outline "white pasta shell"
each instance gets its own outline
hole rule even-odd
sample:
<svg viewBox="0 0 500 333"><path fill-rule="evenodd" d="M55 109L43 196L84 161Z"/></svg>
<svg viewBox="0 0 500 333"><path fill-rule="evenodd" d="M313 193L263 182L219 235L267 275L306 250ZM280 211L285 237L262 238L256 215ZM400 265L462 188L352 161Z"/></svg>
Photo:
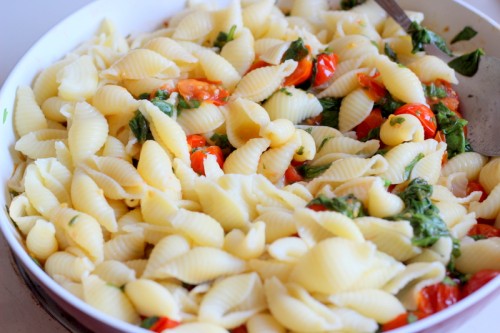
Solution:
<svg viewBox="0 0 500 333"><path fill-rule="evenodd" d="M277 333L286 333L286 329L269 313L260 313L253 316L247 321L246 326L249 333L258 333L262 332Z"/></svg>
<svg viewBox="0 0 500 333"><path fill-rule="evenodd" d="M29 86L18 86L16 93L16 99L14 111L14 127L18 135L23 136L33 131L35 131L48 128L48 124L42 111L35 98L35 96L32 90Z"/></svg>
<svg viewBox="0 0 500 333"><path fill-rule="evenodd" d="M247 99L242 98L238 98L228 104L229 111L226 117L226 127L228 139L234 147L239 148L247 142L248 140L259 137L261 131L270 121L269 116L264 108L257 103Z"/></svg>
<svg viewBox="0 0 500 333"><path fill-rule="evenodd" d="M173 295L168 290L158 283L152 280L142 279L131 281L125 285L124 292L130 300L134 307L140 315L148 317L154 316L163 317L167 317L173 320L179 321L181 319L180 310Z"/></svg>
<svg viewBox="0 0 500 333"><path fill-rule="evenodd" d="M185 238L181 236L177 235L172 235L163 238L156 244L151 253L149 259L142 275L143 278L156 278L157 276L153 274L162 266L170 261L176 257L188 252L190 249L190 245L189 241Z"/></svg>
<svg viewBox="0 0 500 333"><path fill-rule="evenodd" d="M250 225L248 232L246 234L238 229L234 229L228 232L224 240L224 250L238 257L246 260L259 257L265 252L265 222L258 221Z"/></svg>
<svg viewBox="0 0 500 333"><path fill-rule="evenodd" d="M133 269L128 267L125 263L119 261L113 260L105 260L96 266L92 273L100 277L101 279L113 284L114 285L119 287L123 286L127 283L136 279L136 273Z"/></svg>
<svg viewBox="0 0 500 333"><path fill-rule="evenodd" d="M235 39L225 44L220 53L220 55L226 59L236 69L240 76L243 76L252 64L255 58L254 44L254 40L253 36L247 28L243 28L239 30ZM233 2L233 7L239 6L237 2Z"/></svg>
<svg viewBox="0 0 500 333"><path fill-rule="evenodd" d="M339 117L339 130L342 132L346 132L352 129L362 122L370 113L373 107L374 102L364 89L358 88L350 93L342 100L340 108Z"/></svg>
<svg viewBox="0 0 500 333"><path fill-rule="evenodd" d="M173 39L193 41L199 40L211 32L214 26L213 16L211 12L199 10L196 10L184 16L181 20L176 27L173 35Z"/></svg>
<svg viewBox="0 0 500 333"><path fill-rule="evenodd" d="M231 153L226 159L223 166L224 172L227 174L252 174L256 173L261 154L269 147L270 141L263 138L254 138L249 140L243 145Z"/></svg>
<svg viewBox="0 0 500 333"><path fill-rule="evenodd" d="M58 72L73 60L69 57L68 58L58 61L44 69L35 79L33 85L33 91L35 95L37 103L40 105L46 100L51 97L57 96L59 84L56 79Z"/></svg>
<svg viewBox="0 0 500 333"><path fill-rule="evenodd" d="M59 96L66 100L73 101L83 101L92 97L98 88L98 80L99 82L98 72L93 62L91 57L87 55L84 55L79 57L75 60L62 68L57 74L57 82L59 82L58 95Z"/></svg>
<svg viewBox="0 0 500 333"><path fill-rule="evenodd" d="M103 248L104 256L104 260L111 260L124 261L138 259L142 258L144 254L145 245L145 240L143 235L139 233L131 233L127 234L120 234L109 240L105 243Z"/></svg>
<svg viewBox="0 0 500 333"><path fill-rule="evenodd" d="M255 38L259 38L265 31L266 26L266 22L273 8L274 2L271 0L260 0L254 2L243 8L242 14L243 18L243 22L244 26L250 29L252 33Z"/></svg>
<svg viewBox="0 0 500 333"><path fill-rule="evenodd" d="M183 209L179 209L171 219L170 222L175 230L193 241L195 245L203 246L207 246L219 248L222 248L224 241L224 231L218 221L206 214L197 212L193 212Z"/></svg>
<svg viewBox="0 0 500 333"><path fill-rule="evenodd" d="M423 57L419 57L414 61L408 64L408 68L412 70L418 77L422 82L433 82L439 79L444 80L450 83L454 84L458 84L458 81L456 77L455 72L448 64L441 59L435 56L431 55L424 55Z"/></svg>
<svg viewBox="0 0 500 333"><path fill-rule="evenodd" d="M48 275L54 278L57 275L66 277L67 278L74 282L81 282L84 277L88 276L90 272L95 268L94 264L86 257L78 257L67 252L63 251L53 253L51 256L49 256L45 263L44 268Z"/></svg>
<svg viewBox="0 0 500 333"><path fill-rule="evenodd" d="M496 270L500 269L500 262L498 259L500 256L500 238L496 237L480 240L475 242L461 245L461 256L456 261L457 269L465 273L474 273L486 269L491 269Z"/></svg>
<svg viewBox="0 0 500 333"><path fill-rule="evenodd" d="M266 110L269 114L271 120L282 118L291 120L296 125L305 119L316 116L324 110L317 98L312 94L308 93L303 90L292 87L287 87L273 94L263 105Z"/></svg>
<svg viewBox="0 0 500 333"><path fill-rule="evenodd" d="M98 89L92 98L92 103L95 108L104 115L108 115L124 113L131 113L138 109L138 103L128 91L123 87L116 85L104 85Z"/></svg>
<svg viewBox="0 0 500 333"><path fill-rule="evenodd" d="M241 77L237 70L234 68L232 64L223 57L211 50L205 49L194 52L196 57L197 57L202 68L207 78L212 81L221 81L223 86L228 90L232 91L238 82L240 81Z"/></svg>
<svg viewBox="0 0 500 333"><path fill-rule="evenodd" d="M22 136L15 144L14 148L30 158L35 159L54 157L56 156L56 149L55 144L58 140L63 142L67 141L68 133L66 130L54 129L40 129L42 130L33 131Z"/></svg>
<svg viewBox="0 0 500 333"><path fill-rule="evenodd" d="M183 110L177 117L176 121L183 129L187 136L188 135L202 133L208 133L213 131L220 127L224 123L225 119L223 114L218 107L211 103L206 102L202 102L198 108L193 109Z"/></svg>
<svg viewBox="0 0 500 333"><path fill-rule="evenodd" d="M42 219L38 219L30 230L26 238L26 245L28 249L32 254L36 258L43 261L58 250L58 244L57 240L55 236L56 231L53 224Z"/></svg>

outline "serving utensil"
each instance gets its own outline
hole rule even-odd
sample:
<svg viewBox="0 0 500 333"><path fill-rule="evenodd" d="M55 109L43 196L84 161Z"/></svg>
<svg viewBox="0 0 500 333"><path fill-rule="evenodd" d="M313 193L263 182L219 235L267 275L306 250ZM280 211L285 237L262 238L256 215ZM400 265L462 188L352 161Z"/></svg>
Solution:
<svg viewBox="0 0 500 333"><path fill-rule="evenodd" d="M468 122L467 128L468 130L467 137L473 150L484 155L495 156L500 156L500 59L494 57L483 55L479 63L478 71L471 77L467 77L457 73L457 77L460 84L454 87L460 99L460 112ZM374 0L407 32L412 22L399 5L393 0ZM424 46L426 53L437 56L446 62L450 62L451 58L432 44L428 44Z"/></svg>

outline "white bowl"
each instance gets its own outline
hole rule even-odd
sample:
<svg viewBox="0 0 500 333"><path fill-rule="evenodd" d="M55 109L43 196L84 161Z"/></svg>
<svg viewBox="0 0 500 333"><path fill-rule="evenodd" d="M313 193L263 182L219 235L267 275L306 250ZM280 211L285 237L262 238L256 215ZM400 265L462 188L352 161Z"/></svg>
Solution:
<svg viewBox="0 0 500 333"><path fill-rule="evenodd" d="M125 35L132 32L150 31L159 27L164 20L184 7L185 1L129 0L101 0L90 4L67 18L52 29L35 44L31 48L18 63L5 82L0 92L0 110L8 110L7 120L0 133L0 159L2 167L0 173L1 184L5 184L11 175L16 156L13 147L15 139L12 123L12 114L16 88L20 85L30 85L37 72L54 62L86 40L92 37L103 19L108 18L114 22L119 32ZM472 26L480 33L471 41L459 43L454 50L471 50L482 46L487 54L500 57L500 43L494 42L500 40L500 25L459 0L419 0L400 0L399 2L404 8L424 12L426 19L423 23L449 40L466 25ZM34 279L55 302L85 326L96 332L151 332L103 314L68 292L51 279L31 258L26 252L20 236L4 210L0 215L0 228L14 254L32 279ZM481 289L465 299L439 313L410 325L393 331L395 333L432 332L452 332L461 322L460 318L472 316L491 300L499 296L494 292L500 289L500 276ZM0 193L0 204L4 207L10 200L5 187Z"/></svg>

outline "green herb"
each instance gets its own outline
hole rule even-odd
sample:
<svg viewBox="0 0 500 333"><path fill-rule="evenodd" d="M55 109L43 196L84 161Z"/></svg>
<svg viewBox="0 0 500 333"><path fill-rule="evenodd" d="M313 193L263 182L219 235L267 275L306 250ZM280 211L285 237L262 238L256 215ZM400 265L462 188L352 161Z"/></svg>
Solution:
<svg viewBox="0 0 500 333"><path fill-rule="evenodd" d="M158 107L160 110L161 111L171 117L173 114L174 110L174 106L164 100L153 98L151 101L151 103Z"/></svg>
<svg viewBox="0 0 500 333"><path fill-rule="evenodd" d="M310 134L312 133L313 127L309 127L305 129L306 132Z"/></svg>
<svg viewBox="0 0 500 333"><path fill-rule="evenodd" d="M8 113L7 108L4 108L3 113L3 124L7 123L6 122L7 117Z"/></svg>
<svg viewBox="0 0 500 333"><path fill-rule="evenodd" d="M398 194L405 204L405 208L401 213L389 218L395 220L406 220L410 222L414 232L412 243L417 246L424 247L432 246L440 237L451 237L446 225L439 215L439 210L432 202L430 198L433 189L431 185L421 178L414 178L409 184L405 190Z"/></svg>
<svg viewBox="0 0 500 333"><path fill-rule="evenodd" d="M472 77L478 70L481 56L485 54L483 50L480 48L470 53L465 54L450 61L448 65L456 71L461 74L468 77Z"/></svg>
<svg viewBox="0 0 500 333"><path fill-rule="evenodd" d="M464 128L467 124L467 121L458 117L455 113L450 110L441 102L433 105L432 108L436 116L438 129L442 131L446 138L448 158L450 159L457 155L466 151L466 141L464 132Z"/></svg>
<svg viewBox="0 0 500 333"><path fill-rule="evenodd" d="M220 31L214 43L214 46L220 48L218 49L222 49L228 42L234 40L234 36L237 26L233 25L230 29L228 33L227 33Z"/></svg>
<svg viewBox="0 0 500 333"><path fill-rule="evenodd" d="M142 143L147 140L152 140L153 138L152 134L150 130L148 121L146 119L138 109L135 113L134 117L129 121L129 126L132 132L139 142Z"/></svg>
<svg viewBox="0 0 500 333"><path fill-rule="evenodd" d="M404 172L404 179L409 179L411 172L418 161L419 161L426 156L422 153L420 153L405 167Z"/></svg>
<svg viewBox="0 0 500 333"><path fill-rule="evenodd" d="M228 137L226 134L222 134L214 133L210 138L210 139L214 145L219 146L223 152L224 156L226 156L230 154L235 148L233 147L229 141Z"/></svg>
<svg viewBox="0 0 500 333"><path fill-rule="evenodd" d="M378 51L379 47L379 46L377 42L373 40L370 40L370 42L373 46L377 48ZM364 24L360 25L364 27L365 26Z"/></svg>
<svg viewBox="0 0 500 333"><path fill-rule="evenodd" d="M319 146L317 150L318 153L330 139L335 138L332 136L328 136L330 137L324 137Z"/></svg>
<svg viewBox="0 0 500 333"><path fill-rule="evenodd" d="M156 99L165 100L169 98L170 94L168 91L160 89L158 89L155 93L153 100Z"/></svg>
<svg viewBox="0 0 500 333"><path fill-rule="evenodd" d="M297 171L306 179L312 179L317 177L320 175L329 168L331 164L316 166L311 166L307 164L300 165L302 166L297 167Z"/></svg>
<svg viewBox="0 0 500 333"><path fill-rule="evenodd" d="M381 113L384 118L387 118L389 115L394 113L397 109L405 104L405 103L400 102L395 100L389 92L387 92L384 97L383 97L377 101L376 100L375 106L380 108L381 109Z"/></svg>
<svg viewBox="0 0 500 333"><path fill-rule="evenodd" d="M362 202L358 199L352 194L341 197L329 198L324 195L320 195L308 203L306 207L313 205L320 205L331 211L335 211L347 216L350 218L355 218L359 217L366 216L366 213Z"/></svg>
<svg viewBox="0 0 500 333"><path fill-rule="evenodd" d="M281 87L278 91L282 93L283 93L288 96L292 96L292 93L288 91L284 86L282 89Z"/></svg>
<svg viewBox="0 0 500 333"><path fill-rule="evenodd" d="M379 139L380 137L380 127L376 127L376 128L371 129L368 133L366 137L359 139L359 141L364 142L374 139Z"/></svg>
<svg viewBox="0 0 500 333"><path fill-rule="evenodd" d="M408 325L409 324L413 323L417 321L418 321L418 317L412 312L409 312L407 318Z"/></svg>
<svg viewBox="0 0 500 333"><path fill-rule="evenodd" d="M393 183L389 180L385 179L383 179L384 183L384 187L387 188Z"/></svg>
<svg viewBox="0 0 500 333"><path fill-rule="evenodd" d="M476 241L484 239L487 239L488 237L484 235L480 234L475 234L477 235L468 236L470 237Z"/></svg>
<svg viewBox="0 0 500 333"><path fill-rule="evenodd" d="M149 99L150 95L151 94L146 92L141 94L138 97L139 100L142 100Z"/></svg>
<svg viewBox="0 0 500 333"><path fill-rule="evenodd" d="M422 85L424 90L425 96L429 98L444 98L448 95L447 94L445 89L441 87L437 87L434 83L432 83L428 85Z"/></svg>
<svg viewBox="0 0 500 333"><path fill-rule="evenodd" d="M367 1L365 0L342 0L340 4L342 10L348 10L365 2Z"/></svg>
<svg viewBox="0 0 500 333"><path fill-rule="evenodd" d="M433 44L441 50L447 54L451 56L453 55L449 48L448 48L444 39L437 34L423 27L419 24L417 22L413 21L408 30L408 32L411 36L412 40L413 48L412 52L415 53L419 51L424 51L424 44Z"/></svg>
<svg viewBox="0 0 500 333"><path fill-rule="evenodd" d="M377 154L383 156L391 149L389 148L381 148L383 149L378 149L375 153L376 156Z"/></svg>
<svg viewBox="0 0 500 333"><path fill-rule="evenodd" d="M385 43L384 46L384 52L392 61L397 62L397 55L394 50L390 47L389 43Z"/></svg>
<svg viewBox="0 0 500 333"><path fill-rule="evenodd" d="M70 221L68 223L69 226L72 226L76 221L79 216L78 214L76 215L70 219Z"/></svg>
<svg viewBox="0 0 500 333"><path fill-rule="evenodd" d="M283 62L290 59L292 60L299 61L306 57L309 53L309 51L305 46L303 41L302 38L298 38L297 40L293 41L290 45L290 46L285 52L282 57L281 62Z"/></svg>
<svg viewBox="0 0 500 333"><path fill-rule="evenodd" d="M392 117L390 121L390 126L393 126L402 124L405 120L405 118L401 117L399 117L395 116L397 117Z"/></svg>
<svg viewBox="0 0 500 333"><path fill-rule="evenodd" d="M181 95L179 95L179 97L177 107L179 114L182 110L187 109L194 109L200 107L201 103L201 101L193 99L187 100Z"/></svg>
<svg viewBox="0 0 500 333"><path fill-rule="evenodd" d="M139 327L148 329L150 328L160 319L158 316L153 316L145 318L141 323Z"/></svg>
<svg viewBox="0 0 500 333"><path fill-rule="evenodd" d="M298 150L297 149L296 154L300 156L301 155L303 155L304 151L304 146L300 146Z"/></svg>
<svg viewBox="0 0 500 333"><path fill-rule="evenodd" d="M475 31L472 27L468 26L465 26L451 41L450 43L453 44L459 41L466 41L471 39L477 35L477 31Z"/></svg>
<svg viewBox="0 0 500 333"><path fill-rule="evenodd" d="M323 108L321 120L320 125L334 128L338 129L338 120L340 109L342 99L340 98L326 97L328 98L322 98L318 99L320 103Z"/></svg>

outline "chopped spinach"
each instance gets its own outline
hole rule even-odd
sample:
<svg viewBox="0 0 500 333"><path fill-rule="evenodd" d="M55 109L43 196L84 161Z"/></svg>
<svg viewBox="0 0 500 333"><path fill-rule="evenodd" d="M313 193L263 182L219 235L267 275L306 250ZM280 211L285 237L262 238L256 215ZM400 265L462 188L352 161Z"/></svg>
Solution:
<svg viewBox="0 0 500 333"><path fill-rule="evenodd" d="M290 46L285 52L282 57L281 62L283 62L290 59L292 60L299 61L306 57L309 53L309 50L306 48L302 38L298 38L297 40L293 41L290 45Z"/></svg>
<svg viewBox="0 0 500 333"><path fill-rule="evenodd" d="M342 10L348 10L365 2L367 1L365 0L342 0L340 4Z"/></svg>
<svg viewBox="0 0 500 333"><path fill-rule="evenodd" d="M466 120L458 117L457 115L449 109L441 102L433 105L432 109L436 116L438 129L442 131L446 138L448 158L450 159L457 155L466 151L466 147L467 141L464 132L464 128L467 124Z"/></svg>
<svg viewBox="0 0 500 333"><path fill-rule="evenodd" d="M220 31L214 43L214 46L220 48L218 49L222 49L226 44L227 43L233 40L234 40L234 36L237 26L233 25L230 29L228 33Z"/></svg>
<svg viewBox="0 0 500 333"><path fill-rule="evenodd" d="M364 142L375 139L379 140L380 138L380 127L375 127L377 128L372 128L368 133L366 137L359 139L359 141Z"/></svg>
<svg viewBox="0 0 500 333"><path fill-rule="evenodd" d="M409 179L411 173L417 162L421 160L424 156L424 154L422 153L420 153L405 167L404 172L404 179Z"/></svg>
<svg viewBox="0 0 500 333"><path fill-rule="evenodd" d="M288 96L292 96L292 93L289 91L288 91L285 87L281 88L277 91L283 93Z"/></svg>
<svg viewBox="0 0 500 333"><path fill-rule="evenodd" d="M437 87L434 83L432 83L428 85L422 85L424 90L425 96L429 98L444 98L448 95L445 89L441 87Z"/></svg>
<svg viewBox="0 0 500 333"><path fill-rule="evenodd" d="M406 119L402 117L398 117L396 116L391 118L389 123L390 125L390 126L394 127L395 125L399 125L403 123L405 120Z"/></svg>
<svg viewBox="0 0 500 333"><path fill-rule="evenodd" d="M151 94L146 92L141 94L138 97L139 100L142 100L149 99L150 95Z"/></svg>
<svg viewBox="0 0 500 333"><path fill-rule="evenodd" d="M450 44L453 44L460 41L466 41L471 39L477 35L477 31L475 31L472 27L468 26L466 26L451 40Z"/></svg>
<svg viewBox="0 0 500 333"><path fill-rule="evenodd" d="M74 216L69 220L68 225L71 226L74 224L79 216L78 214Z"/></svg>
<svg viewBox="0 0 500 333"><path fill-rule="evenodd" d="M148 317L144 319L143 319L140 325L141 328L145 328L148 329L152 327L160 318L157 316L150 316L152 317Z"/></svg>
<svg viewBox="0 0 500 333"><path fill-rule="evenodd" d="M397 62L397 55L394 50L390 47L389 43L385 43L384 46L384 52L392 61Z"/></svg>
<svg viewBox="0 0 500 333"><path fill-rule="evenodd" d="M233 147L229 141L228 136L225 134L221 134L215 133L210 137L210 141L212 141L213 145L219 146L221 149L224 155L225 156L229 155L235 148Z"/></svg>
<svg viewBox="0 0 500 333"><path fill-rule="evenodd" d="M155 97L151 100L152 104L153 104L158 107L161 111L171 117L173 114L174 110L174 106L166 101Z"/></svg>
<svg viewBox="0 0 500 333"><path fill-rule="evenodd" d="M451 56L453 55L451 51L447 46L443 38L434 32L423 27L417 22L413 21L408 30L408 32L411 36L412 40L413 48L412 52L415 53L419 51L424 51L424 44L433 44L441 50L447 54Z"/></svg>
<svg viewBox="0 0 500 333"><path fill-rule="evenodd" d="M321 118L320 125L327 126L338 129L338 123L341 101L342 99L338 98L328 97L326 98L320 98L319 101L323 109L322 114L321 112L322 117Z"/></svg>
<svg viewBox="0 0 500 333"><path fill-rule="evenodd" d="M452 60L448 64L449 66L459 73L465 76L470 77L474 75L477 71L479 67L480 59L485 53L481 48L479 48L472 52L458 57Z"/></svg>
<svg viewBox="0 0 500 333"><path fill-rule="evenodd" d="M179 95L177 107L178 112L180 113L182 110L187 109L194 109L200 107L201 103L201 101L193 99L188 99L190 100L185 99L182 95Z"/></svg>
<svg viewBox="0 0 500 333"><path fill-rule="evenodd" d="M320 175L329 168L331 164L317 166L313 166L306 164L304 164L297 167L297 171L306 179L312 179L317 177Z"/></svg>
<svg viewBox="0 0 500 333"><path fill-rule="evenodd" d="M366 216L366 213L362 202L358 199L352 194L341 197L329 198L324 195L321 195L315 198L307 204L306 208L313 205L320 205L327 209L325 210L335 211L347 216L350 218L355 218L359 217Z"/></svg>
<svg viewBox="0 0 500 333"><path fill-rule="evenodd" d="M389 115L394 113L397 109L405 104L406 103L400 102L395 100L389 92L386 92L385 96L375 102L375 107L379 107L381 109L381 113L384 118L387 118Z"/></svg>
<svg viewBox="0 0 500 333"><path fill-rule="evenodd" d="M132 132L139 142L141 143L147 140L152 140L153 138L152 134L150 130L148 121L146 119L138 109L135 113L134 117L129 121L129 126Z"/></svg>

